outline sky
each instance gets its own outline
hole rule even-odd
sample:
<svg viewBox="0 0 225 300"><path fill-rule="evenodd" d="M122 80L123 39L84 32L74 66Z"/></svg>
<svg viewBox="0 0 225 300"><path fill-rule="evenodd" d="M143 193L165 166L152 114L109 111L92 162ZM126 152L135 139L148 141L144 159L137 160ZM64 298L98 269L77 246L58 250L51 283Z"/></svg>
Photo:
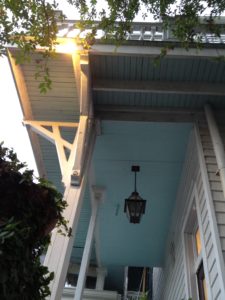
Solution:
<svg viewBox="0 0 225 300"><path fill-rule="evenodd" d="M0 102L1 106L0 115L0 141L4 141L4 145L9 148L13 148L17 154L19 159L24 162L27 162L29 168L35 170L36 174L36 165L34 161L33 155L26 128L22 123L23 117L17 93L14 82L8 62L8 59L5 57L0 57L0 87L1 93Z"/></svg>

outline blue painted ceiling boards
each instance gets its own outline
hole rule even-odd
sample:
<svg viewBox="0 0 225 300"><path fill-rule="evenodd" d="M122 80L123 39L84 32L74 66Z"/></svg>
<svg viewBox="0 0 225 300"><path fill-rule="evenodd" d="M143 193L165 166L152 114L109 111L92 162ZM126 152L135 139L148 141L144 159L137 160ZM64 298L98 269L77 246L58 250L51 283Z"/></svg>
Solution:
<svg viewBox="0 0 225 300"><path fill-rule="evenodd" d="M190 92L192 83L202 85L202 84L225 83L225 62L216 60L211 58L187 57L178 57L174 58L168 57L162 59L159 64L155 64L154 59L146 56L120 56L116 55L91 55L91 66L93 82L97 79L111 80L134 81L138 82L145 81L165 81L171 83L185 83L190 84ZM174 92L169 94L167 93L144 92L146 93L127 91L120 92L118 91L93 90L93 100L96 105L113 105L140 106L152 108L166 108L203 108L203 105L207 102L212 104L216 107L225 108L225 99L224 95L213 95L189 94Z"/></svg>
<svg viewBox="0 0 225 300"><path fill-rule="evenodd" d="M153 58L142 56L123 56L114 54L116 55L91 55L91 67L93 78L115 79L120 80L160 80L177 81L200 82L200 81L207 82L225 82L225 63L222 61L217 61L211 58L188 57L178 58L180 57L174 58L166 57L156 64Z"/></svg>
<svg viewBox="0 0 225 300"><path fill-rule="evenodd" d="M98 137L94 154L94 164L96 175L96 183L106 187L106 198L105 202L102 206L99 216L100 240L100 255L103 265L118 265L149 266L162 266L166 240L172 212L175 201L178 186L188 138L192 124L186 124L116 122L106 121L102 123L102 135ZM143 198L147 200L146 213L139 225L130 224L126 216L123 211L124 205L124 199L130 195L134 188L133 184L134 180L131 170L131 166L136 164L141 166L141 171L138 175L137 188Z"/></svg>

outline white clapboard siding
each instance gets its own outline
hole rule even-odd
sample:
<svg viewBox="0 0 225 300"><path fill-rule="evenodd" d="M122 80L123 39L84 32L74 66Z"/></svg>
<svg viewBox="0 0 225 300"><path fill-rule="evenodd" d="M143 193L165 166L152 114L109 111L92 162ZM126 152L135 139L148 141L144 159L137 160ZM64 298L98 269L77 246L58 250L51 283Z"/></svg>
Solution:
<svg viewBox="0 0 225 300"><path fill-rule="evenodd" d="M191 135L187 151L187 157L186 157L183 169L180 186L178 191L176 204L173 215L173 219L170 232L171 232L167 248L165 259L165 267L161 271L160 276L158 276L153 288L153 300L179 300L187 298L186 291L185 272L184 263L182 235L180 228L182 228L182 224L187 206L188 206L189 192L192 187L192 179L195 172L197 155L197 151L194 147L194 140L193 135ZM174 261L170 252L170 247L172 241L175 249L175 261Z"/></svg>
<svg viewBox="0 0 225 300"><path fill-rule="evenodd" d="M207 125L205 120L202 120L199 125L199 130L201 142L203 153L203 161L206 167L209 182L209 186L211 193L213 201L215 213L217 221L217 225L219 226L222 217L221 214L224 213L225 206L223 207L222 199L223 201L222 188L220 178L217 173L218 169L210 135ZM217 259L215 255L215 244L213 243L212 234L209 218L209 214L208 207L206 201L206 197L202 196L199 199L201 219L204 236L204 241L207 263L207 269L212 296L212 299L222 299L221 285L220 283ZM224 237L220 233L220 238L221 244L222 244ZM218 231L220 231L218 226Z"/></svg>
<svg viewBox="0 0 225 300"><path fill-rule="evenodd" d="M173 219L170 230L171 233L168 239L168 244L165 259L165 265L158 277L158 284L154 284L155 292L153 289L154 300L175 300L188 299L186 284L185 266L184 245L182 241L183 235L182 228L184 228L185 217L187 214L189 202L194 190L195 190L197 208L198 212L199 225L203 232L204 258L204 263L205 271L209 285L208 287L209 299L218 300L224 300L222 294L218 258L216 255L214 240L213 239L213 229L211 221L207 195L208 191L206 187L209 184L212 195L222 249L225 249L225 203L222 192L220 178L217 174L217 169L215 156L206 122L202 120L199 127L200 140L203 156L200 160L196 137L191 135L188 147L179 189L178 191L176 204L173 215ZM171 242L173 242L175 249L175 262L172 258L170 251ZM208 174L208 178L204 176L203 172L202 163L204 164ZM225 258L225 250L223 255Z"/></svg>
<svg viewBox="0 0 225 300"><path fill-rule="evenodd" d="M208 176L209 178L213 201L216 214L217 221L220 237L221 244L223 253L223 256L225 256L225 237L224 232L221 232L219 226L225 226L225 200L223 195L221 183L217 165L216 160L215 154L213 149L209 131L206 122L203 120L199 126L204 155L207 168ZM223 140L225 140L225 125L222 118L216 117L219 126L219 130ZM209 142L206 144L206 140Z"/></svg>
<svg viewBox="0 0 225 300"><path fill-rule="evenodd" d="M198 220L200 229L202 227L203 235L203 242L205 250L205 260L204 262L205 272L207 275L209 281L209 285L208 289L210 289L208 292L212 299L220 299L222 300L221 295L221 291L220 282L218 279L218 266L216 258L212 236L212 228L210 225L209 213L207 203L206 195L207 191L206 192L204 188L203 177L199 164L198 167L198 172L196 177L194 178L196 186L197 196L197 207L199 214L200 220ZM208 139L204 131L203 139ZM208 151L209 144L207 141L206 147ZM214 189L217 189L216 185Z"/></svg>

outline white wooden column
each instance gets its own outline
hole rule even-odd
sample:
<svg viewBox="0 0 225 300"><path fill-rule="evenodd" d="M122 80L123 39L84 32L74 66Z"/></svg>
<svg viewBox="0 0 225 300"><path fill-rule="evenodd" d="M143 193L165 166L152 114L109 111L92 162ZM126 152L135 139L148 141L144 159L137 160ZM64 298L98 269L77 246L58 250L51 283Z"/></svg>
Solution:
<svg viewBox="0 0 225 300"><path fill-rule="evenodd" d="M96 290L104 290L105 277L107 276L107 269L103 267L100 267L96 269L97 277L96 286Z"/></svg>
<svg viewBox="0 0 225 300"><path fill-rule="evenodd" d="M86 183L86 176L84 176L80 187L68 186L65 192L65 200L67 201L68 205L64 213L64 217L69 221L68 226L72 227L72 237L63 236L55 230L53 232L50 245L45 258L44 265L48 267L50 272L54 272L54 277L53 281L49 285L51 291L51 295L49 299L54 300L60 300L64 286L68 267L75 236L83 198L84 191Z"/></svg>
<svg viewBox="0 0 225 300"><path fill-rule="evenodd" d="M92 208L92 212L91 216L88 230L84 249L82 259L77 285L75 293L74 300L81 300L82 298L83 292L85 285L87 271L89 264L93 241L97 216L99 205L102 201L103 193L103 191L102 191L96 187L92 187L93 195Z"/></svg>
<svg viewBox="0 0 225 300"><path fill-rule="evenodd" d="M95 132L94 127L89 136L89 147L88 152L86 156L86 161L80 185L75 186L70 184L68 181L65 192L64 197L68 204L67 208L64 212L65 219L69 221L68 226L72 228L72 235L70 238L57 233L56 231L53 232L50 245L48 249L46 257L44 263L49 269L49 271L54 272L54 278L50 285L51 295L49 299L52 300L61 300L61 297L64 286L73 244L75 237L82 204L84 192L86 185L91 160L95 141Z"/></svg>
<svg viewBox="0 0 225 300"><path fill-rule="evenodd" d="M127 299L128 285L128 272L129 268L127 265L124 269L124 298Z"/></svg>

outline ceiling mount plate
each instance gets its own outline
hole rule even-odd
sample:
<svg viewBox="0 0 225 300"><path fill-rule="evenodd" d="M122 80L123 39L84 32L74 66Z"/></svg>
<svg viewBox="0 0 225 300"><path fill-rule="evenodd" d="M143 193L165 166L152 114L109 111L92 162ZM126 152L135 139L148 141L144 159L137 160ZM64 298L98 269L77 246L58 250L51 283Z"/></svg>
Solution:
<svg viewBox="0 0 225 300"><path fill-rule="evenodd" d="M140 166L135 166L137 165L133 166L132 165L131 170L133 172L139 172L140 170Z"/></svg>

